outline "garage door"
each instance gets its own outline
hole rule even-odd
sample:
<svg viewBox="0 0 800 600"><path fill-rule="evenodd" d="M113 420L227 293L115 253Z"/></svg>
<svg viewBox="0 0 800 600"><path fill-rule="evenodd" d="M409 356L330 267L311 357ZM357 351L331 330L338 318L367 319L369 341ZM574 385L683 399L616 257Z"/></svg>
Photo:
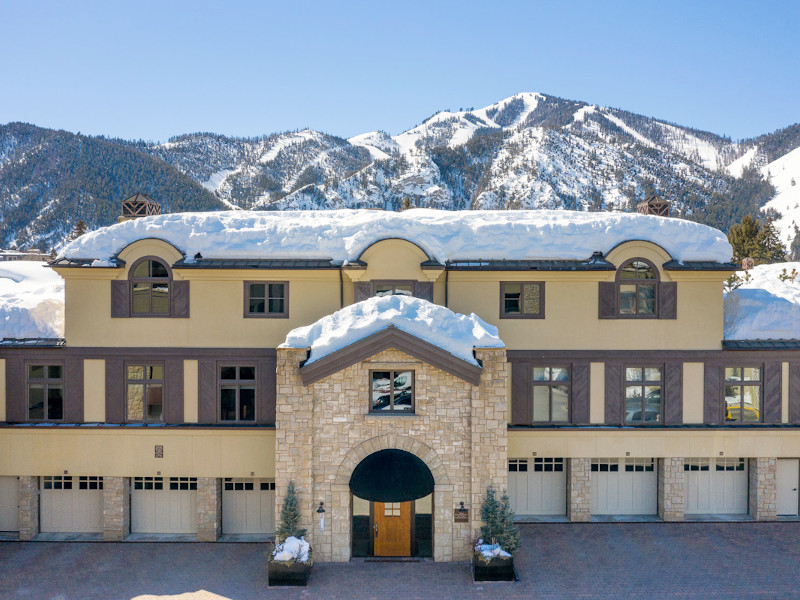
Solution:
<svg viewBox="0 0 800 600"><path fill-rule="evenodd" d="M566 515L566 472L563 458L541 458L529 459L509 459L508 464L508 492L513 510L518 515Z"/></svg>
<svg viewBox="0 0 800 600"><path fill-rule="evenodd" d="M69 533L98 533L103 531L103 477L44 476L41 480L40 507L40 524L42 532Z"/></svg>
<svg viewBox="0 0 800 600"><path fill-rule="evenodd" d="M686 514L746 514L748 510L748 481L746 460L742 458L692 458L685 460L684 467L686 479Z"/></svg>
<svg viewBox="0 0 800 600"><path fill-rule="evenodd" d="M275 532L275 482L256 479L240 479L226 478L223 483L222 503L223 513L222 526L223 534L270 534Z"/></svg>
<svg viewBox="0 0 800 600"><path fill-rule="evenodd" d="M133 488L131 494L131 533L177 534L196 533L196 510L197 482L196 478L176 477L167 478L157 477L136 477L133 481Z"/></svg>
<svg viewBox="0 0 800 600"><path fill-rule="evenodd" d="M18 493L19 485L17 477L4 476L0 478L0 531L7 532L15 532L19 530L18 523Z"/></svg>
<svg viewBox="0 0 800 600"><path fill-rule="evenodd" d="M592 514L603 515L655 515L657 511L657 472L655 468L655 460L651 458L605 458L601 459L592 459L591 472L592 498Z"/></svg>

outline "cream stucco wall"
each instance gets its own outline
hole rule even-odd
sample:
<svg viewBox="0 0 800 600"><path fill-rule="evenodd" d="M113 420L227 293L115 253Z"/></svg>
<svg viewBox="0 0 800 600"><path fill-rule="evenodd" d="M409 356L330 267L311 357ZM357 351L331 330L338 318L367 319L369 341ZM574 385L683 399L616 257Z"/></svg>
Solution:
<svg viewBox="0 0 800 600"><path fill-rule="evenodd" d="M704 417L704 372L705 368L703 363L688 362L683 364L683 422L689 424L698 424L703 423Z"/></svg>
<svg viewBox="0 0 800 600"><path fill-rule="evenodd" d="M605 422L605 363L590 363L590 423L594 423L601 424Z"/></svg>
<svg viewBox="0 0 800 600"><path fill-rule="evenodd" d="M105 421L105 360L87 360L83 361L84 375L84 421L101 423Z"/></svg>
<svg viewBox="0 0 800 600"><path fill-rule="evenodd" d="M197 423L199 419L199 404L198 381L198 360L184 360L184 421L187 423Z"/></svg>

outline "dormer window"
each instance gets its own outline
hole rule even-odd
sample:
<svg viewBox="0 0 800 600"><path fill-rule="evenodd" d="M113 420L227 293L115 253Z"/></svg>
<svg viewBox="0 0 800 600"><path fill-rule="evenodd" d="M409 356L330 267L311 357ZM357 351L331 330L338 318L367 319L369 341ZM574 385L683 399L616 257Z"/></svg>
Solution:
<svg viewBox="0 0 800 600"><path fill-rule="evenodd" d="M171 275L168 267L162 261L152 258L145 258L135 263L131 269L129 278L131 287L131 315L136 316L168 316L170 312L170 289Z"/></svg>
<svg viewBox="0 0 800 600"><path fill-rule="evenodd" d="M658 270L648 261L639 258L635 258L624 263L617 272L618 298L619 316L653 317L657 315Z"/></svg>

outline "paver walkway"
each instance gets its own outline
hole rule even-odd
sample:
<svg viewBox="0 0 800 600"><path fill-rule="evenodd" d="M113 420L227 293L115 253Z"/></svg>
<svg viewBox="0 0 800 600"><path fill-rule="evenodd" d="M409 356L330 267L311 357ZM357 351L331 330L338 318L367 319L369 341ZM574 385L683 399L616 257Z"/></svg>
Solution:
<svg viewBox="0 0 800 600"><path fill-rule="evenodd" d="M267 588L263 544L0 542L0 599L69 600L168 600L242 600L262 598L299 599L412 599L513 598L537 599L644 598L720 599L731 598L800 598L800 523L691 523L549 524L521 525L524 545L516 559L521 582L473 584L467 563L440 564L427 560L418 563L353 561L346 564L316 564L308 588Z"/></svg>

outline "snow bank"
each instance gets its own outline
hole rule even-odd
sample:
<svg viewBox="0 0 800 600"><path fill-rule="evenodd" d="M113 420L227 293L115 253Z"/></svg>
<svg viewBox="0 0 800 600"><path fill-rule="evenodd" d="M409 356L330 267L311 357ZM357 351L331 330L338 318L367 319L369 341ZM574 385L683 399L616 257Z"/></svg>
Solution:
<svg viewBox="0 0 800 600"><path fill-rule="evenodd" d="M484 544L482 539L480 539L474 548L476 552L482 554L485 559L490 560L495 557L511 557L511 554L505 551L497 544Z"/></svg>
<svg viewBox="0 0 800 600"><path fill-rule="evenodd" d="M61 257L108 260L132 242L149 237L168 241L183 251L189 260L198 252L205 258L319 258L344 262L355 260L371 244L384 238L402 238L417 243L435 260L464 259L587 259L596 251L606 253L625 240L646 240L662 246L674 259L684 261L697 260L727 262L733 253L726 237L721 231L700 224L678 219L622 213L589 213L557 210L513 211L440 211L432 209L413 209L401 213L369 210L304 211L274 212L232 211L157 215L128 221L84 234L65 248Z"/></svg>
<svg viewBox="0 0 800 600"><path fill-rule="evenodd" d="M60 276L42 262L33 261L0 262L0 338L52 338L63 337L64 325L64 283Z"/></svg>
<svg viewBox="0 0 800 600"><path fill-rule="evenodd" d="M288 335L282 347L311 349L308 364L391 326L431 343L472 364L477 365L473 352L473 347L504 347L496 327L488 324L473 313L467 316L455 313L444 307L414 297L394 295L373 298L351 305L324 317L310 325L293 329Z"/></svg>
<svg viewBox="0 0 800 600"><path fill-rule="evenodd" d="M724 304L724 338L730 340L785 339L800 339L800 275L793 281L780 281L779 276L785 268L788 274L795 268L800 274L800 262L792 262L758 266L748 271L751 279L739 288L726 294ZM745 271L736 273L739 277L745 278Z"/></svg>
<svg viewBox="0 0 800 600"><path fill-rule="evenodd" d="M299 539L290 535L282 544L277 544L273 553L273 559L276 561L289 561L294 560L298 562L308 562L309 558L310 545L303 538Z"/></svg>

